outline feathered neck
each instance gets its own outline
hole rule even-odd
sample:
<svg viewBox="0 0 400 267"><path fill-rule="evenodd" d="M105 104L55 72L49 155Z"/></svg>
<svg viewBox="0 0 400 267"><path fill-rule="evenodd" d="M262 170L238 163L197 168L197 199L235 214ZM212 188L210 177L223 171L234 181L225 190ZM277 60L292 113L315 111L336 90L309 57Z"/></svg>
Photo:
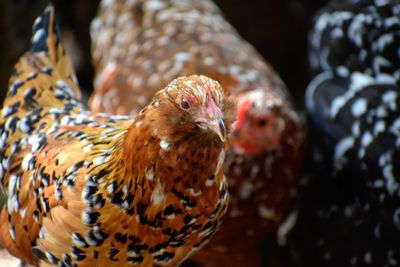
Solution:
<svg viewBox="0 0 400 267"><path fill-rule="evenodd" d="M150 107L146 109L137 116L127 133L124 140L122 153L126 170L127 177L134 179L147 179L149 171L157 180L160 176L167 189L177 183L181 183L187 188L192 188L195 190L200 190L205 186L206 180L221 174L218 165L222 165L224 155L223 151L224 145L218 138L206 134L198 129L178 129L178 132L171 131L171 129L162 129L168 126L158 121L159 110ZM186 134L181 133L186 130Z"/></svg>

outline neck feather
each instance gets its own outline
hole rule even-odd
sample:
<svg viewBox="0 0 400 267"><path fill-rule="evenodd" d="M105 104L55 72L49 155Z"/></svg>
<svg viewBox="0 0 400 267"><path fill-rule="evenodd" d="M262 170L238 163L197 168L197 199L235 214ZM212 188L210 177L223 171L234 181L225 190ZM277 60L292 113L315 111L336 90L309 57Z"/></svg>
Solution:
<svg viewBox="0 0 400 267"><path fill-rule="evenodd" d="M161 131L149 120L142 114L137 117L127 133L124 140L122 156L126 171L125 180L128 176L132 179L149 179L148 175L157 179L161 179L167 188L172 186L177 183L181 184L186 188L191 188L198 190L205 186L206 181L218 175L222 176L221 167L224 156L223 148L224 144L220 142L217 138L211 138L199 130L191 132L186 136L160 136Z"/></svg>

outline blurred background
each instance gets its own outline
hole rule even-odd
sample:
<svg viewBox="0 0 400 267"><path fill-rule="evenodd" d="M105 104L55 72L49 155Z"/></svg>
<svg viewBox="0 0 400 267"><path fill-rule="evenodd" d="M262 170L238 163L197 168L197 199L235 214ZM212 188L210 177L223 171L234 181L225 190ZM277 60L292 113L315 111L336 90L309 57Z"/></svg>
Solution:
<svg viewBox="0 0 400 267"><path fill-rule="evenodd" d="M246 40L252 44L277 71L281 76L288 86L298 106L302 107L304 90L309 80L307 69L307 34L310 27L313 13L328 1L322 0L250 0L246 1L236 0L217 0L216 2L228 20ZM32 22L37 15L41 12L48 2L44 0L22 0L14 1L0 0L0 98L4 96L11 71L19 56L28 48ZM99 0L55 0L54 4L58 14L63 34L63 39L66 44L68 52L72 57L81 87L86 93L90 93L92 89L93 71L90 58L90 48L89 25L96 13Z"/></svg>

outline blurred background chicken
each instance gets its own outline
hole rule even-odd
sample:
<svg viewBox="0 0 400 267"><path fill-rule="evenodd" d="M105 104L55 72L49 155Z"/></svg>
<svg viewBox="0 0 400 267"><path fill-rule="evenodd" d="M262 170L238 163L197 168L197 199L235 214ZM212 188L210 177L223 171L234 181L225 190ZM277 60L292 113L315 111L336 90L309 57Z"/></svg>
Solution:
<svg viewBox="0 0 400 267"><path fill-rule="evenodd" d="M60 40L58 28L55 24L54 9L50 5L39 18L35 20L30 51L23 55L15 66L1 114L0 125L0 176L1 188L6 192L7 201L0 218L0 243L12 254L26 263L47 266L122 266L128 264L139 266L176 266L205 243L218 228L227 209L228 199L227 182L224 176L224 149L234 117L234 104L223 95L223 91L217 82L204 76L181 77L175 80L155 95L151 102L135 117L100 114L92 115L84 108L74 72Z"/></svg>
<svg viewBox="0 0 400 267"><path fill-rule="evenodd" d="M304 193L304 201L299 213L298 222L293 234L293 238L297 252L303 259L304 266L398 266L400 259L400 205L400 120L400 55L399 51L400 35L400 1L360 0L358 1L333 1L316 15L314 25L310 35L310 61L313 72L317 74L308 86L306 93L306 105L313 131L313 139L317 145L315 166L324 166L323 171L317 172Z"/></svg>
<svg viewBox="0 0 400 267"><path fill-rule="evenodd" d="M95 90L90 100L90 110L97 112L109 112L117 114L134 114L141 109L158 88L177 76L197 73L207 75L219 81L225 91L233 95L237 101L238 113L237 120L233 125L233 148L227 152L226 172L232 197L227 217L221 230L211 242L191 259L202 266L261 266L263 252L262 243L274 232L289 208L293 199L303 156L304 142L304 134L300 119L294 110L285 86L277 74L247 42L242 39L225 19L216 5L210 1L189 0L185 1L150 1L102 1L98 14L91 26L92 52L96 73Z"/></svg>

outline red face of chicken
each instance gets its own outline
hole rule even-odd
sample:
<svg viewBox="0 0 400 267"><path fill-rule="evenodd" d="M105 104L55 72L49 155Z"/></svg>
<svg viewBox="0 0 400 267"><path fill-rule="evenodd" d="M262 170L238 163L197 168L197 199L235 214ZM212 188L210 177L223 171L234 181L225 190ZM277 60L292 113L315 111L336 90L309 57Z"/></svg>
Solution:
<svg viewBox="0 0 400 267"><path fill-rule="evenodd" d="M250 155L256 155L276 149L280 142L283 131L285 127L285 122L283 118L279 116L279 111L282 107L282 103L281 100L276 98L272 95L262 90L258 90L239 96L237 107L237 117L232 126L232 135L234 144L233 146L236 153L244 153Z"/></svg>

